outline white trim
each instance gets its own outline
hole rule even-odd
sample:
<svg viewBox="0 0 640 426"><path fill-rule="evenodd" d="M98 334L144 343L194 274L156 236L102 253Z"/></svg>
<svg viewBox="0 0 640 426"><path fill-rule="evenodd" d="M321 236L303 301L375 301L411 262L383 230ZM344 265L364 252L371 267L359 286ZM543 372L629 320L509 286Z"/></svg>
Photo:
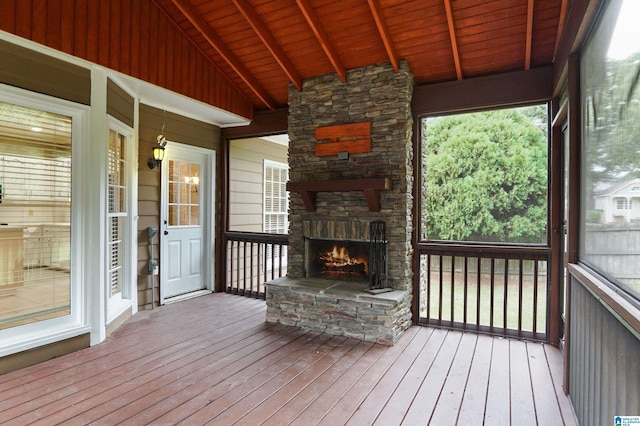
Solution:
<svg viewBox="0 0 640 426"><path fill-rule="evenodd" d="M94 67L91 71L91 117L92 127L89 150L89 156L86 160L86 183L91 182L92 188L85 191L84 208L89 214L87 226L88 239L90 243L90 258L86 264L89 272L87 277L91 292L90 301L91 313L91 345L102 342L106 337L106 319L107 301L104 290L105 286L106 254L106 177L106 162L108 143L107 96L107 77L105 71Z"/></svg>
<svg viewBox="0 0 640 426"><path fill-rule="evenodd" d="M87 69L99 68L104 74L115 82L122 88L138 97L142 103L214 125L222 128L249 125L251 120L216 107L144 81L110 69L102 67L96 64L20 37L4 31L0 31L0 39L5 40L12 43ZM92 81L92 86L96 82Z"/></svg>
<svg viewBox="0 0 640 426"><path fill-rule="evenodd" d="M120 295L114 297L110 296L110 282L108 278L108 261L105 265L105 298L107 302L105 322L107 326L129 308L133 309L131 295L137 293L137 272L135 267L137 260L132 257L132 251L137 251L137 238L133 242L135 234L137 236L135 219L137 212L133 209L137 204L137 198L134 199L133 190L137 186L137 145L134 140L133 129L108 114L108 131L112 130L126 137L126 171L127 203L125 216L126 222L122 246L123 252L121 257L123 261L122 286ZM105 196L108 196L108 170L105 169L106 174L105 179ZM109 219L105 221L105 233L109 234ZM108 138L107 140L107 152L108 150ZM105 243L109 240L107 236ZM106 156L104 161L108 161ZM134 169L136 174L134 179Z"/></svg>
<svg viewBox="0 0 640 426"><path fill-rule="evenodd" d="M0 356L4 356L80 335L89 332L89 299L92 289L86 284L91 282L90 272L91 268L86 265L90 255L90 234L86 226L91 217L86 208L88 203L87 196L95 188L90 188L86 174L91 167L87 160L90 149L90 107L6 85L0 83L0 99L5 102L72 117L72 174L70 292L71 314L66 316L15 327L0 331Z"/></svg>

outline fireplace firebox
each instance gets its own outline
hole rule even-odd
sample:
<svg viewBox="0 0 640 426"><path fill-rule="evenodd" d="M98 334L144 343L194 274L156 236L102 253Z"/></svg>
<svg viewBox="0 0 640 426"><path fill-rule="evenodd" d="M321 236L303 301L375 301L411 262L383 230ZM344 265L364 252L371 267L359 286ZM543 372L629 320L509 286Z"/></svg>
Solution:
<svg viewBox="0 0 640 426"><path fill-rule="evenodd" d="M317 239L311 238L306 240L306 271L308 277L314 277L350 281L358 281L367 282L369 274L369 242L365 241Z"/></svg>
<svg viewBox="0 0 640 426"><path fill-rule="evenodd" d="M392 289L386 289L387 278L386 273L387 246L385 221L373 221L370 225L370 241L358 240L330 239L318 238L306 238L305 245L305 268L307 277L321 278L342 281L362 282L368 285L371 291L378 292Z"/></svg>

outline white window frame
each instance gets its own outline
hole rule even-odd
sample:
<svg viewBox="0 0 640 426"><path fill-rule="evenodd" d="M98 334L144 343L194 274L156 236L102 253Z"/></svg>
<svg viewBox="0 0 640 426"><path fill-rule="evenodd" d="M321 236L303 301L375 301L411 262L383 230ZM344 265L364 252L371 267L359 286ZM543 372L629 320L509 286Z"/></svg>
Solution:
<svg viewBox="0 0 640 426"><path fill-rule="evenodd" d="M112 130L126 138L126 172L126 185L127 189L126 200L126 214L110 214L108 203L109 182L108 175L108 154L105 158L105 182L106 186L105 195L106 218L105 223L105 300L107 300L106 321L107 325L132 306L132 297L136 290L131 287L136 280L133 256L134 251L133 242L134 219L136 214L133 201L135 194L134 189L137 185L134 165L137 165L137 152L132 129L121 122L108 115L108 130ZM122 238L121 267L121 292L116 296L111 296L111 284L109 278L109 249L108 251L110 218L116 216L124 218L124 228ZM108 133L107 135L107 153L108 151Z"/></svg>
<svg viewBox="0 0 640 426"><path fill-rule="evenodd" d="M267 214L282 214L284 217L284 225L285 233L287 233L288 227L288 215L289 195L288 191L286 192L287 208L283 211L275 212L271 211L267 211L266 206L267 193L266 192L266 183L267 169L268 167L280 169L286 171L285 184L288 179L289 168L288 164L271 160L265 159L263 166L263 232L268 233L272 233L271 230L266 229L266 218Z"/></svg>
<svg viewBox="0 0 640 426"><path fill-rule="evenodd" d="M274 233L270 230L266 229L266 218L267 214L283 214L284 218L284 233L288 233L288 218L289 192L286 190L286 208L284 212L279 212L267 211L266 206L266 197L267 199L266 187L267 167L275 168L286 171L284 183L286 184L289 174L289 168L288 164L271 160L264 159L263 168L263 176L262 180L263 186L263 232L268 233ZM274 265L272 259L271 248L275 246L268 245L265 251L265 270L270 271L278 267L286 267L288 258L287 251L287 246L280 246L279 263Z"/></svg>
<svg viewBox="0 0 640 426"><path fill-rule="evenodd" d="M15 327L0 331L0 357L74 337L89 332L88 304L89 288L82 282L86 281L86 265L90 256L89 251L82 249L86 244L90 244L84 226L89 220L86 196L89 185L85 175L90 168L87 160L89 155L89 129L90 107L6 85L0 83L0 101L25 107L67 116L72 119L71 224L70 314L60 317Z"/></svg>

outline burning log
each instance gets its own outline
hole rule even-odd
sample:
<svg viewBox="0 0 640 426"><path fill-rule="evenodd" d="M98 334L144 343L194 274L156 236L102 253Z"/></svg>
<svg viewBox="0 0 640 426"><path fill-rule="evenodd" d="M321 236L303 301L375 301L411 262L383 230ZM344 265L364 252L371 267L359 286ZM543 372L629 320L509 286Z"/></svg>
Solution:
<svg viewBox="0 0 640 426"><path fill-rule="evenodd" d="M361 274L365 275L367 272L367 262L365 259L354 257L350 257L346 247L337 247L335 244L330 251L320 254L319 256L323 263L323 270L330 273L355 274Z"/></svg>

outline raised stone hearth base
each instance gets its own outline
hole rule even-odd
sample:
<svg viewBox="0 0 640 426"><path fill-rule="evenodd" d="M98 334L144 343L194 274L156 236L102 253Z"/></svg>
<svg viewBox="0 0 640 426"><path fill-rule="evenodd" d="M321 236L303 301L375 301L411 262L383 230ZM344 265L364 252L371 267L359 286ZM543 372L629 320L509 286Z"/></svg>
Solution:
<svg viewBox="0 0 640 426"><path fill-rule="evenodd" d="M294 278L284 277L266 283L267 291L267 321L300 327L387 345L393 345L411 324L411 292L402 290L395 290L379 294L369 294L367 284L311 278Z"/></svg>

